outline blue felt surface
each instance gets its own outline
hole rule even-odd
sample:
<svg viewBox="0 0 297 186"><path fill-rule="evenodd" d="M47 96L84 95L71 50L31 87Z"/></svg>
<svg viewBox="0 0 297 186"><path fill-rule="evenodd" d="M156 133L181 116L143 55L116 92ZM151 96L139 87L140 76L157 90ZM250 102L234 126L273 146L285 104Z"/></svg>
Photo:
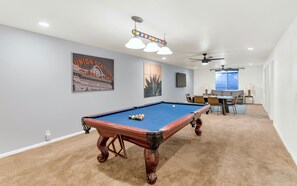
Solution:
<svg viewBox="0 0 297 186"><path fill-rule="evenodd" d="M159 103L161 104L152 105L147 107L139 108L114 114L103 116L96 117L95 119L109 122L123 125L138 128L145 129L151 131L157 131L167 125L203 107L203 106L199 105L181 104L175 104L174 103L175 107L173 107L173 103ZM132 120L128 119L129 115L136 115L138 114L144 114L145 116L142 121Z"/></svg>

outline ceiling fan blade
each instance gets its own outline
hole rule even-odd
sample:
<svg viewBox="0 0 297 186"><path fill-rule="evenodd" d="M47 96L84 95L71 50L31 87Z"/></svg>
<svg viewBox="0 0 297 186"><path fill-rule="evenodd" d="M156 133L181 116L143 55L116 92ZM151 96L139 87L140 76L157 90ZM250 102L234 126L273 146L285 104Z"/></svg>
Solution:
<svg viewBox="0 0 297 186"><path fill-rule="evenodd" d="M189 57L190 60L201 61L202 61L202 59L190 58Z"/></svg>
<svg viewBox="0 0 297 186"><path fill-rule="evenodd" d="M244 70L244 67L233 68L231 67L227 68L223 68L224 65L222 65L222 68L213 68L209 70L212 71L218 72L225 71L239 71L240 69Z"/></svg>
<svg viewBox="0 0 297 186"><path fill-rule="evenodd" d="M208 59L212 61L213 60L224 60L224 58L215 58L211 59Z"/></svg>

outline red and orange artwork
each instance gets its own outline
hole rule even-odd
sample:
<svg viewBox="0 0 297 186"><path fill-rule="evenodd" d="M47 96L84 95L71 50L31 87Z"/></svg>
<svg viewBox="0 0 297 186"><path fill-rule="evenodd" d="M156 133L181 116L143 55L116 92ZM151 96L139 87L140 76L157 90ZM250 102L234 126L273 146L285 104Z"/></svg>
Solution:
<svg viewBox="0 0 297 186"><path fill-rule="evenodd" d="M73 53L73 92L96 91L114 90L114 61L113 59L109 59L91 56L81 54Z"/></svg>

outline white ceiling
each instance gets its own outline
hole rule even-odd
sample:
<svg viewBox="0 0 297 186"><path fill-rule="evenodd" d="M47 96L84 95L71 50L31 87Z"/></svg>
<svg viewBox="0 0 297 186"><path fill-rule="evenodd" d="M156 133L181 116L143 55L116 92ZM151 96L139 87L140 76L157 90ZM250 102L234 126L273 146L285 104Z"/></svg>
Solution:
<svg viewBox="0 0 297 186"><path fill-rule="evenodd" d="M120 52L189 68L201 67L201 62L190 62L189 57L202 58L201 53L207 52L214 57L225 57L224 61L213 62L208 67L213 67L225 63L227 67L255 65L261 65L267 57L282 35L297 15L297 0L177 0L131 0L127 1L115 0L0 0L0 24L6 25L52 36ZM168 46L175 54L168 56L166 60L162 60L160 56L154 53L146 53L141 50L132 50L124 47L125 43L132 37L131 31L135 24L130 18L134 15L142 17L144 22L137 25L137 29L144 32L160 38L166 33L166 39ZM44 28L38 25L38 21L46 21L50 24L50 28ZM253 47L254 51L248 51L247 47Z"/></svg>

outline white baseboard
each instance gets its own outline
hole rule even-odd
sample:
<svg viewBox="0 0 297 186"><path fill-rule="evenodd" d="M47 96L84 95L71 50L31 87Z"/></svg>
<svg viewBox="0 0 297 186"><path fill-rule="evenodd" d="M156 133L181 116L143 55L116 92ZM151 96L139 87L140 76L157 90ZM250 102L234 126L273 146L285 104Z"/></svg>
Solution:
<svg viewBox="0 0 297 186"><path fill-rule="evenodd" d="M81 134L86 133L83 131L74 133L64 136L52 139L52 140L39 143L22 148L11 151L4 153L0 154L0 158L6 157L11 155L26 151L32 149L46 145L59 141L75 136ZM93 127L90 131L95 130Z"/></svg>
<svg viewBox="0 0 297 186"><path fill-rule="evenodd" d="M293 155L295 154L292 154L286 144L285 142L284 144L284 141L282 137L281 138L281 139L285 147L292 158L295 163L296 167L297 165L297 158Z"/></svg>
<svg viewBox="0 0 297 186"><path fill-rule="evenodd" d="M297 166L297 160L296 156L295 156L290 153L291 156L294 161L296 166Z"/></svg>
<svg viewBox="0 0 297 186"><path fill-rule="evenodd" d="M277 132L280 138L286 149L292 158L296 166L297 166L297 157L295 156L293 156L295 155L291 153L283 138L281 132L280 134L279 130L274 123L273 121L273 125Z"/></svg>

